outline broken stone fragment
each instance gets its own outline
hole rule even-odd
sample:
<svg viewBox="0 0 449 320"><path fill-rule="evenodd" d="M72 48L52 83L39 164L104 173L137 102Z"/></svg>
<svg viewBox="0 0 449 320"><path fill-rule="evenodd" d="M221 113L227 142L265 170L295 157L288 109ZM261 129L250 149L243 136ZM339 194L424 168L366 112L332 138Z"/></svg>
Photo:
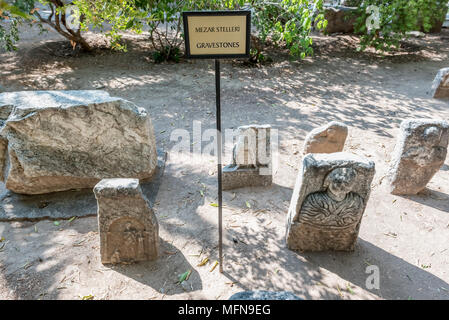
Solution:
<svg viewBox="0 0 449 320"><path fill-rule="evenodd" d="M13 192L27 194L39 194L81 188L91 188L99 181L104 178L126 177L142 179L150 179L156 170L157 156L153 128L149 114L143 109L126 100L109 96L108 92L95 90L79 91L29 91L0 93L0 100L0 136L8 146L0 155L1 166L6 187Z"/></svg>
<svg viewBox="0 0 449 320"><path fill-rule="evenodd" d="M144 196L140 187L138 179L132 179L119 178L115 179L102 179L94 188L94 193L97 200L98 212L98 224L100 236L100 250L101 260L103 264L110 263L129 263L150 260L154 260L158 257L159 243L158 223L155 215L146 197Z"/></svg>
<svg viewBox="0 0 449 320"><path fill-rule="evenodd" d="M435 78L432 84L431 91L431 96L434 98L449 98L449 68L442 68L444 69L440 69Z"/></svg>
<svg viewBox="0 0 449 320"><path fill-rule="evenodd" d="M233 155L232 164L223 168L223 177L222 184L223 190L228 190L242 187L255 186L267 186L272 184L272 179L271 140L270 142L271 125L249 125L239 127L238 132L237 141L233 149Z"/></svg>
<svg viewBox="0 0 449 320"><path fill-rule="evenodd" d="M329 154L309 154L304 157L297 179L290 204L287 221L286 240L288 248L292 250L309 251L325 251L329 250L344 251L354 251L363 214L369 198L371 183L375 173L375 163L364 158L353 154L341 152Z"/></svg>
<svg viewBox="0 0 449 320"><path fill-rule="evenodd" d="M446 157L449 138L449 123L441 120L427 119L408 119L401 122L400 131L393 153L389 174L391 193L397 195L411 195L416 194L425 188L427 184L438 171L444 163Z"/></svg>
<svg viewBox="0 0 449 320"><path fill-rule="evenodd" d="M313 129L310 133L306 136L304 144L304 154L313 153L330 153L339 152L343 151L344 146L348 133L348 127L344 124L336 121L332 121L326 125L318 128Z"/></svg>
<svg viewBox="0 0 449 320"><path fill-rule="evenodd" d="M234 147L233 152L233 164L239 167L254 168L257 166L257 136L258 132L255 127L247 126L243 126L238 128L238 133L237 142Z"/></svg>

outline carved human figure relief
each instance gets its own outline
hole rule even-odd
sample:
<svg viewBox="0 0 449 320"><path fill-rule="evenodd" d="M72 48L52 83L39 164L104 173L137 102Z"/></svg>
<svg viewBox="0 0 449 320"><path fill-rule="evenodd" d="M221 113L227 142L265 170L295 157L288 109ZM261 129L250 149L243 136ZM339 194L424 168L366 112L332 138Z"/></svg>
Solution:
<svg viewBox="0 0 449 320"><path fill-rule="evenodd" d="M356 172L351 168L336 168L327 176L323 185L326 191L312 193L307 196L303 204L301 209L299 221L322 227L329 227L336 228L352 226L358 223L363 213L364 199L359 195L352 191L356 180Z"/></svg>
<svg viewBox="0 0 449 320"><path fill-rule="evenodd" d="M119 218L113 222L109 228L107 241L108 255L110 260L114 259L123 262L129 262L145 260L145 250L144 246L145 238L145 228L141 223L130 218Z"/></svg>
<svg viewBox="0 0 449 320"><path fill-rule="evenodd" d="M339 250L349 251L354 249L363 214L369 197L370 187L375 171L374 162L352 154L340 152L328 154L308 154L303 160L302 166L296 182L291 201L287 221L286 241L288 247L293 250L310 251Z"/></svg>

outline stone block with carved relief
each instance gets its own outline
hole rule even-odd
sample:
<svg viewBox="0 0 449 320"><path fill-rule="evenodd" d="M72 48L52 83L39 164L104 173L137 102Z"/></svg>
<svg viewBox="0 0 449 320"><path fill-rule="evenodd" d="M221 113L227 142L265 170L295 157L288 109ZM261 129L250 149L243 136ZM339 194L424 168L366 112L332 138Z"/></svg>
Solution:
<svg viewBox="0 0 449 320"><path fill-rule="evenodd" d="M155 260L158 256L159 239L157 219L147 199L142 192L138 179L116 178L118 179L102 179L94 188L94 193L97 200L98 208L98 222L100 237L100 248L101 260L103 264L110 263L130 263L149 260Z"/></svg>

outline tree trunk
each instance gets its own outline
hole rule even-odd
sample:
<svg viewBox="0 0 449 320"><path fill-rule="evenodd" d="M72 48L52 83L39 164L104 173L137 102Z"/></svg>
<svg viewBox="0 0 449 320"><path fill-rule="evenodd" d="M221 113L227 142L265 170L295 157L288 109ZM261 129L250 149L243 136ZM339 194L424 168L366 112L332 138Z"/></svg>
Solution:
<svg viewBox="0 0 449 320"><path fill-rule="evenodd" d="M89 44L82 36L80 26L77 31L72 30L71 28L67 26L65 13L63 9L65 4L58 0L50 0L49 4L51 11L51 13L48 18L44 19L37 10L34 13L39 19L42 23L49 24L53 29L76 45L80 45L82 49L89 52L93 50ZM80 21L82 18L80 16Z"/></svg>

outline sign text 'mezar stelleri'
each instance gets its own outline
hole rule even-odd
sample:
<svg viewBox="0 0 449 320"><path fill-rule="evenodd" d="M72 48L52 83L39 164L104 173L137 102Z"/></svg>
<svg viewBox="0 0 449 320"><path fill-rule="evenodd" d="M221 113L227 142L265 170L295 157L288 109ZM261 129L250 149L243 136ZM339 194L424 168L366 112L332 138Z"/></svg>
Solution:
<svg viewBox="0 0 449 320"><path fill-rule="evenodd" d="M211 12L183 12L185 38L186 42L186 56L189 58L241 58L249 56L250 11L217 11Z"/></svg>

